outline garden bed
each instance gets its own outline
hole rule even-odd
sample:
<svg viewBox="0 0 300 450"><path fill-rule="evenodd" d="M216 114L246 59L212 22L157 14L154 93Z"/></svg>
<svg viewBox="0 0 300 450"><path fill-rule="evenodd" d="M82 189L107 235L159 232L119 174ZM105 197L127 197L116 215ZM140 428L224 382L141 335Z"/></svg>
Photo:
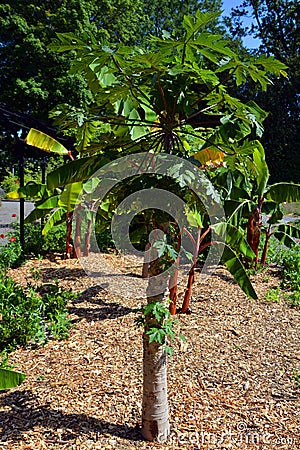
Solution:
<svg viewBox="0 0 300 450"><path fill-rule="evenodd" d="M77 260L63 260L53 256L42 260L31 260L21 267L10 272L14 279L24 285L35 282L38 273L45 283L57 279L62 287L84 292L68 306L73 324L69 339L62 341L50 341L44 347L17 350L9 360L28 376L20 387L0 394L0 448L11 449L159 449L217 449L221 448L244 449L298 449L300 445L299 411L300 401L300 389L296 382L295 371L300 372L300 352L299 348L300 326L299 309L290 308L284 300L277 303L265 300L265 293L277 287L280 281L280 271L275 265L251 278L260 298L256 301L248 299L238 287L228 272L221 267L203 284L197 274L193 291L192 314L179 316L176 326L187 338L187 342L174 342L174 354L168 361L169 402L171 426L170 444L162 445L143 442L140 437L142 386L142 336L134 321L144 300L115 296L97 285L84 273ZM119 256L108 255L116 268L124 267ZM183 292L183 284L178 291Z"/></svg>

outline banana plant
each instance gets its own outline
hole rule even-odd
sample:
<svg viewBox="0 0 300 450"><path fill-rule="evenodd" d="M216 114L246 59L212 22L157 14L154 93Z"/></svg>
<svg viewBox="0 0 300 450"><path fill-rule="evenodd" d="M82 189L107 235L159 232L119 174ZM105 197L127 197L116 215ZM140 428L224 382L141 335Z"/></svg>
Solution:
<svg viewBox="0 0 300 450"><path fill-rule="evenodd" d="M46 185L34 185L30 183L16 193L11 195L16 195L35 198L35 208L26 219L27 223L46 216L47 221L43 229L43 234L45 234L54 226L66 221L66 257L74 257L74 251L72 241L72 227L73 211L75 206L75 202L81 189L81 183L72 183L64 187L63 191L56 189L47 189ZM67 149L60 143L50 136L40 131L31 128L25 140L27 144L48 152L63 155L68 155L73 162L74 157L71 151ZM74 240L79 239L76 233Z"/></svg>
<svg viewBox="0 0 300 450"><path fill-rule="evenodd" d="M239 143L237 139L234 145L238 144L234 155L212 151L208 148L193 155L191 159L201 164L200 169L205 171L213 184L220 192L223 202L228 222L237 227L243 229L248 242L255 254L255 264L260 260L261 264L265 266L270 236L274 236L281 244L288 246L294 245L300 237L299 228L292 225L285 216L282 204L299 202L300 196L300 185L291 183L278 183L268 186L269 172L265 157L264 148L258 140L250 141L242 139ZM262 232L266 235L261 257L259 254ZM251 260L247 259L247 265Z"/></svg>
<svg viewBox="0 0 300 450"><path fill-rule="evenodd" d="M298 228L286 223L284 217L283 203L292 203L300 201L300 185L291 183L278 183L268 186L269 172L267 164L265 160L264 150L262 146L258 145L253 154L253 170L255 191L253 187L248 199L244 199L231 214L230 220L236 221L237 217L241 217L242 211L250 208L252 213L248 216L246 233L248 242L255 254L255 263L259 262L259 249L261 232L265 233L265 242L260 261L262 265L265 265L270 237L274 235L277 240L285 245L290 246L295 244L295 239L300 239L300 232Z"/></svg>

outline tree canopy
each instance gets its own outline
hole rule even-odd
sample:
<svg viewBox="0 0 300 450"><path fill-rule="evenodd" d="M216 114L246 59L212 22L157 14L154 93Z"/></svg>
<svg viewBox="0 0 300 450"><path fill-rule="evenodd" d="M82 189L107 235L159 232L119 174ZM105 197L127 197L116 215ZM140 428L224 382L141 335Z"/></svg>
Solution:
<svg viewBox="0 0 300 450"><path fill-rule="evenodd" d="M273 79L273 85L266 93L260 93L251 85L243 91L242 95L247 98L251 96L256 98L258 102L269 114L265 122L265 130L262 140L265 148L272 181L291 181L300 182L300 154L299 150L300 132L300 106L299 99L300 87L299 83L300 77L300 60L299 56L300 42L300 6L298 0L276 0L268 1L244 0L239 7L233 8L231 18L226 20L232 35L240 37L250 34L260 39L262 45L254 52L261 54L273 55L288 66L288 78ZM250 15L253 19L252 26L244 28L243 18Z"/></svg>

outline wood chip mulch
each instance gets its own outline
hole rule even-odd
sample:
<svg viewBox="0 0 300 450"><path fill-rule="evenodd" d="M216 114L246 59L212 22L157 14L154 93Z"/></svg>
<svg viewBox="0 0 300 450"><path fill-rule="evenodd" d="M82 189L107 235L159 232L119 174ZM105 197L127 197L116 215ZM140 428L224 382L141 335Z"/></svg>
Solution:
<svg viewBox="0 0 300 450"><path fill-rule="evenodd" d="M82 294L68 306L73 325L68 340L48 342L44 347L19 349L11 356L10 361L17 369L27 374L21 387L0 393L0 449L79 449L192 449L300 449L300 390L295 380L294 370L300 371L300 318L299 309L290 308L284 300L278 303L267 301L263 294L279 285L280 274L275 266L252 277L259 297L257 301L249 300L238 287L228 272L219 266L205 284L197 274L193 292L192 315L179 315L176 328L187 337L187 342L175 341L174 355L168 359L168 381L171 430L170 441L165 445L144 442L140 436L142 387L142 336L134 321L143 301L115 296L97 285L84 272L76 260L64 261L57 257L43 260L31 260L21 267L11 271L12 276L23 285L33 281L31 268L39 269L44 283L58 278L60 286ZM123 262L116 256L111 256L120 267Z"/></svg>

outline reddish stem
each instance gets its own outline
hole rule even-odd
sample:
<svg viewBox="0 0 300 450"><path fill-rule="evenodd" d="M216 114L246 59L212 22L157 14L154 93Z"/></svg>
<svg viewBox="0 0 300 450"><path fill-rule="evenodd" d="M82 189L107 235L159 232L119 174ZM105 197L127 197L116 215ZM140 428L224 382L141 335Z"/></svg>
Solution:
<svg viewBox="0 0 300 450"><path fill-rule="evenodd" d="M209 230L206 231L202 237L201 236L201 229L202 228L198 227L197 234L197 238L196 242L193 238L193 240L195 243L194 247L193 260L193 264L189 272L187 285L181 310L182 315L188 311L192 292L192 286L194 282L194 270L196 266L197 260L198 257L200 244L204 236Z"/></svg>
<svg viewBox="0 0 300 450"><path fill-rule="evenodd" d="M169 285L171 286L169 292L170 301L169 310L171 315L175 315L176 314L177 296L178 276L178 271L180 259L178 256L175 263L176 266L174 270L174 272L170 278Z"/></svg>
<svg viewBox="0 0 300 450"><path fill-rule="evenodd" d="M66 250L65 257L68 258L72 258L73 256L73 245L71 244L72 236L72 226L73 212L68 212L66 218Z"/></svg>
<svg viewBox="0 0 300 450"><path fill-rule="evenodd" d="M84 251L84 256L88 256L89 255L90 247L90 240L92 224L92 220L90 219L88 219L87 225L87 229L85 238Z"/></svg>

